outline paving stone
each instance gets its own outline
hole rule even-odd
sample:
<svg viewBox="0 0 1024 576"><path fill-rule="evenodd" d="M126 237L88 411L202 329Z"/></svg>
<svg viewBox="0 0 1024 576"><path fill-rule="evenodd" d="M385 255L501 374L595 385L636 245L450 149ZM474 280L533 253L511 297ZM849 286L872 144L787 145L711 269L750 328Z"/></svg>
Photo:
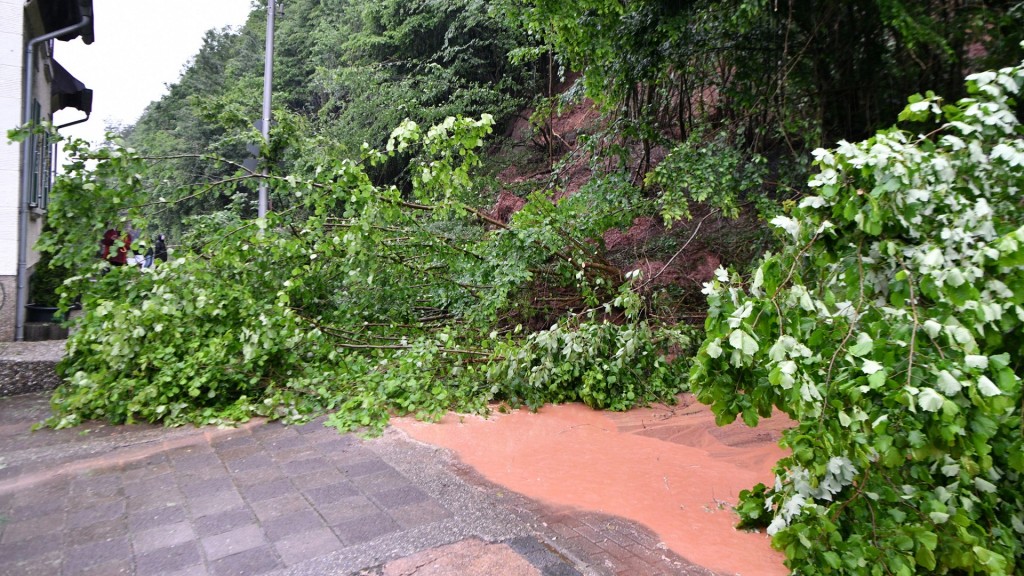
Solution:
<svg viewBox="0 0 1024 576"><path fill-rule="evenodd" d="M157 528L137 532L133 535L134 553L139 554L188 542L196 538L196 534L191 524L187 520L173 524L164 525Z"/></svg>
<svg viewBox="0 0 1024 576"><path fill-rule="evenodd" d="M229 510L236 509L242 506L244 502L240 495L234 491L223 491L215 494L199 496L189 501L189 507L192 517L196 518Z"/></svg>
<svg viewBox="0 0 1024 576"><path fill-rule="evenodd" d="M196 566L202 566L203 559L197 542L191 541L167 548L163 548L141 554L136 554L136 566L138 575L153 575L191 569Z"/></svg>
<svg viewBox="0 0 1024 576"><path fill-rule="evenodd" d="M378 472L389 469L388 465L379 459L376 454L360 445L354 445L344 450L321 452L325 457L330 459L334 464L351 478L364 474Z"/></svg>
<svg viewBox="0 0 1024 576"><path fill-rule="evenodd" d="M251 503L278 497L294 492L296 488L290 481L284 478L280 478L269 482L250 485L239 487L239 490L245 500Z"/></svg>
<svg viewBox="0 0 1024 576"><path fill-rule="evenodd" d="M66 562L61 571L61 576L109 576L121 574L129 575L134 574L132 563L129 558L120 558L81 568L80 570L76 570L74 566L69 566Z"/></svg>
<svg viewBox="0 0 1024 576"><path fill-rule="evenodd" d="M107 471L101 474L93 473L87 473L79 476L70 482L70 486L69 493L76 497L87 497L92 498L121 496L123 493L119 474L114 474Z"/></svg>
<svg viewBox="0 0 1024 576"><path fill-rule="evenodd" d="M250 509L246 507L221 512L197 518L193 523L198 536L203 537L220 534L235 529L252 524L256 524L256 518Z"/></svg>
<svg viewBox="0 0 1024 576"><path fill-rule="evenodd" d="M231 474L236 475L243 472L260 469L264 469L273 465L274 461L271 457L263 453L258 453L236 460L226 461L225 465Z"/></svg>
<svg viewBox="0 0 1024 576"><path fill-rule="evenodd" d="M513 550L528 557L540 555L544 557L540 562L531 560L534 565L547 563L547 556L554 556L549 549L541 542L535 538L530 536L522 536L505 541Z"/></svg>
<svg viewBox="0 0 1024 576"><path fill-rule="evenodd" d="M287 469L286 465L293 462L304 460L322 456L317 451L306 443L303 445L281 452L274 452L273 457L274 461L278 463L284 471Z"/></svg>
<svg viewBox="0 0 1024 576"><path fill-rule="evenodd" d="M170 505L163 505L137 512L129 512L128 521L129 528L133 531L141 531L165 525L172 524L185 520L187 516L185 509L181 506L176 504Z"/></svg>
<svg viewBox="0 0 1024 576"><path fill-rule="evenodd" d="M328 555L342 548L342 543L330 528L324 527L291 535L274 542L273 546L286 566L290 566L312 558Z"/></svg>
<svg viewBox="0 0 1024 576"><path fill-rule="evenodd" d="M49 499L26 502L19 502L14 505L10 512L10 518L15 521L19 520L23 520L38 516L48 515L64 511L66 509L67 499L65 495L60 495Z"/></svg>
<svg viewBox="0 0 1024 576"><path fill-rule="evenodd" d="M305 424L299 425L294 428L297 433L304 436L319 433L326 429L323 425L325 418L317 418Z"/></svg>
<svg viewBox="0 0 1024 576"><path fill-rule="evenodd" d="M92 567L109 562L118 561L131 557L133 547L126 536L118 538L96 542L64 550L64 561L62 569L64 573L81 573Z"/></svg>
<svg viewBox="0 0 1024 576"><path fill-rule="evenodd" d="M410 529L440 521L452 517L452 513L434 501L427 500L419 503L403 506L388 510L389 515L404 529Z"/></svg>
<svg viewBox="0 0 1024 576"><path fill-rule="evenodd" d="M275 465L269 465L265 467L256 469L240 471L230 477L237 486L242 487L272 482L286 477L280 469Z"/></svg>
<svg viewBox="0 0 1024 576"><path fill-rule="evenodd" d="M304 493L307 498L313 505L317 507L335 502L345 498L361 494L358 489L348 481L341 481L321 487L310 489Z"/></svg>
<svg viewBox="0 0 1024 576"><path fill-rule="evenodd" d="M0 539L0 543L9 543L60 532L64 526L65 517L63 511L44 516L18 521L3 521L3 535Z"/></svg>
<svg viewBox="0 0 1024 576"><path fill-rule="evenodd" d="M159 459L155 459L132 463L130 467L126 468L123 478L126 483L155 478L172 472L173 468L169 462L161 456Z"/></svg>
<svg viewBox="0 0 1024 576"><path fill-rule="evenodd" d="M39 558L63 547L63 535L59 533L51 533L22 540L15 542L0 544L0 562L13 563Z"/></svg>
<svg viewBox="0 0 1024 576"><path fill-rule="evenodd" d="M311 457L282 463L281 468L283 472L289 475L300 475L312 472L330 469L336 473L337 472L332 463L327 459L314 452Z"/></svg>
<svg viewBox="0 0 1024 576"><path fill-rule="evenodd" d="M359 495L341 499L331 503L317 507L317 510L329 525L335 525L362 517L374 515L382 513L382 510L365 496Z"/></svg>
<svg viewBox="0 0 1024 576"><path fill-rule="evenodd" d="M178 473L213 468L218 468L222 466L222 462L215 452L209 449L204 449L190 448L172 455L172 461L175 469Z"/></svg>
<svg viewBox="0 0 1024 576"><path fill-rule="evenodd" d="M546 566L542 569L542 576L582 576L581 572L575 568L565 563L558 564ZM654 576L648 573L638 573L633 576Z"/></svg>
<svg viewBox="0 0 1024 576"><path fill-rule="evenodd" d="M209 478L197 478L187 481L183 481L180 486L181 491L187 498L199 498L215 494L224 491L234 491L235 487L230 478L224 475L221 475Z"/></svg>
<svg viewBox="0 0 1024 576"><path fill-rule="evenodd" d="M306 439L302 436L297 434L291 435L280 435L276 437L266 439L261 441L262 445L266 448L280 453L281 451L286 452L293 449L300 448L307 448L309 445Z"/></svg>
<svg viewBox="0 0 1024 576"><path fill-rule="evenodd" d="M402 528L384 512L361 517L357 519L339 523L331 527L342 541L349 545L359 544L397 531Z"/></svg>
<svg viewBox="0 0 1024 576"><path fill-rule="evenodd" d="M365 493L372 494L383 492L395 489L402 489L411 486L410 480L395 470L388 468L379 472L351 477L351 482Z"/></svg>
<svg viewBox="0 0 1024 576"><path fill-rule="evenodd" d="M19 560L7 557L0 552L0 574L6 575L29 576L53 576L60 573L63 556L60 551L50 551L49 553L26 560Z"/></svg>
<svg viewBox="0 0 1024 576"><path fill-rule="evenodd" d="M341 453L335 456L336 461L345 460L343 464L338 465L346 475L351 478L392 470L387 464L376 458L367 458L365 454L361 455L356 453ZM352 457L352 460L347 460L346 456Z"/></svg>
<svg viewBox="0 0 1024 576"><path fill-rule="evenodd" d="M268 439L272 439L290 436L296 436L295 427L282 424L280 421L269 422L264 425L251 430L251 436L254 440L262 442Z"/></svg>
<svg viewBox="0 0 1024 576"><path fill-rule="evenodd" d="M261 444L255 442L248 445L226 448L218 448L216 453L219 458L225 465L229 465L233 462L246 459L250 457L262 454L265 450Z"/></svg>
<svg viewBox="0 0 1024 576"><path fill-rule="evenodd" d="M305 498L298 494L291 494L283 496L251 503L250 507L259 520L263 521L299 510L310 508L310 504Z"/></svg>
<svg viewBox="0 0 1024 576"><path fill-rule="evenodd" d="M209 576L209 570L205 564L199 564L193 566L187 567L183 569L171 572L162 573L160 576ZM144 576L140 574L137 576Z"/></svg>
<svg viewBox="0 0 1024 576"><path fill-rule="evenodd" d="M270 546L263 546L238 553L210 562L211 572L214 576L255 576L283 568L283 564Z"/></svg>
<svg viewBox="0 0 1024 576"><path fill-rule="evenodd" d="M207 559L211 561L233 555L240 552L260 547L267 544L263 531L256 525L248 525L219 534L203 538L202 543Z"/></svg>
<svg viewBox="0 0 1024 576"><path fill-rule="evenodd" d="M340 433L334 428L319 426L315 431L309 434L305 435L308 442L315 444L332 441L340 436Z"/></svg>
<svg viewBox="0 0 1024 576"><path fill-rule="evenodd" d="M319 442L314 445L316 450L322 454L328 455L332 455L337 453L341 453L358 445L357 440L350 435L338 436L331 439Z"/></svg>
<svg viewBox="0 0 1024 576"><path fill-rule="evenodd" d="M12 466L7 466L3 468L0 468L0 480L16 477L24 473L24 467L19 465L14 465Z"/></svg>
<svg viewBox="0 0 1024 576"><path fill-rule="evenodd" d="M126 537L130 534L126 519L124 517L115 519L98 522L82 528L67 531L65 540L65 546L75 546L122 537Z"/></svg>
<svg viewBox="0 0 1024 576"><path fill-rule="evenodd" d="M596 544L605 542L609 540L605 535L599 532L588 525L583 523L579 523L573 527L573 528L577 533L591 542Z"/></svg>
<svg viewBox="0 0 1024 576"><path fill-rule="evenodd" d="M429 499L428 495L417 488L411 486L407 486L402 488L394 488L374 493L369 495L372 500L385 509L392 509L419 503Z"/></svg>
<svg viewBox="0 0 1024 576"><path fill-rule="evenodd" d="M316 511L309 509L295 512L262 522L263 531L271 541L277 541L302 532L306 532L325 527L323 519Z"/></svg>
<svg viewBox="0 0 1024 576"><path fill-rule="evenodd" d="M335 469L333 470L324 470L311 472L296 476L290 476L291 484L302 493L312 489L326 486L338 482L346 477L339 471Z"/></svg>
<svg viewBox="0 0 1024 576"><path fill-rule="evenodd" d="M81 528L98 522L111 520L124 517L126 510L126 503L122 498L102 504L76 510L69 510L67 520L67 526L72 529Z"/></svg>
<svg viewBox="0 0 1024 576"><path fill-rule="evenodd" d="M224 450L246 446L252 446L256 444L255 440L249 433L240 433L215 439L211 443L212 447L219 452Z"/></svg>
<svg viewBox="0 0 1024 576"><path fill-rule="evenodd" d="M128 497L127 508L130 513L134 513L177 504L184 502L185 498L182 492L175 486L171 488L154 490Z"/></svg>
<svg viewBox="0 0 1024 576"><path fill-rule="evenodd" d="M178 482L174 475L168 473L156 477L137 480L129 482L124 482L122 488L124 494L130 497L145 496L155 493L164 492L178 489Z"/></svg>

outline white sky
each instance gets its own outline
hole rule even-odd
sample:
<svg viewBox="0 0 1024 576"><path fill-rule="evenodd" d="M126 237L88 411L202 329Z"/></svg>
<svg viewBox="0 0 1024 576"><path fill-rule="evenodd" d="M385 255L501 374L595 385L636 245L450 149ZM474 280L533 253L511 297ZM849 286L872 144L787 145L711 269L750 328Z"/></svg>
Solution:
<svg viewBox="0 0 1024 576"><path fill-rule="evenodd" d="M85 45L80 39L55 43L55 58L73 75L94 91L92 115L87 122L62 129L62 134L83 138L94 144L101 143L106 124L133 124L147 106L167 92L166 85L176 83L189 59L198 53L207 30L244 24L251 9L252 0L94 0L95 39L92 45ZM55 123L60 124L84 117L80 111L68 109L55 114Z"/></svg>

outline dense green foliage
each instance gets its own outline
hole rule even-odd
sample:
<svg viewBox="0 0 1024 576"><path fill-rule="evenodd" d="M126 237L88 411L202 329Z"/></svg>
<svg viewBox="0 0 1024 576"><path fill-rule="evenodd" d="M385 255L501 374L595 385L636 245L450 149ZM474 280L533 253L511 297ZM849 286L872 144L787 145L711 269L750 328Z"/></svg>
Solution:
<svg viewBox="0 0 1024 576"><path fill-rule="evenodd" d="M190 249L151 269L123 267L106 270L94 262L95 244L81 240L101 237L104 221L142 223L145 193L138 178L145 162L136 153L116 146L94 153L72 144L73 168L61 182L49 215L55 229L41 246L54 254L54 261L85 272L66 284L67 293L81 294L84 312L60 369L67 381L55 394L53 425L64 427L88 418L199 423L243 419L255 414L296 419L335 408L334 423L341 428L382 426L391 412L433 417L449 409L481 412L493 399L534 406L547 402L581 400L595 407L623 409L641 402L671 399L685 380L686 362L667 362L668 355L685 353L693 340L681 329L650 326L639 318L641 303L633 291L614 292L609 270L587 266L586 245L578 238L575 250L565 250L565 220L573 213L540 197L509 225L502 225L473 207L475 153L494 122L488 115L477 121L452 118L426 131L410 121L395 130L384 151L365 150L361 162L340 159L318 171L317 179L275 178L274 192L292 197L291 209L271 213L265 220L242 220L222 212L207 219ZM536 274L585 292L599 308L524 339L512 322L515 299ZM412 191L408 198L395 186L375 186L363 166L379 165L400 152L413 158ZM628 321L611 325L598 314L622 309Z"/></svg>
<svg viewBox="0 0 1024 576"><path fill-rule="evenodd" d="M382 147L392 129L406 119L426 125L440 123L448 116L491 114L502 126L527 103L535 80L530 66L509 64L505 54L520 43L521 35L488 14L488 3L478 0L413 1L403 0L290 0L276 27L271 142L263 147L260 170L310 177L320 164L335 158L359 159L363 143ZM143 176L152 196L177 201L152 216L154 226L178 238L185 230L181 223L188 217L226 208L247 217L256 214L248 181L232 187L214 186L213 192L185 199L182 192L200 181L218 184L231 177L249 155L245 146L261 142L255 123L261 118L266 9L254 10L244 28L208 32L201 50L164 98L152 104L137 123L122 134L129 145L162 162L147 169ZM370 170L378 183L393 183L405 177L407 157L396 156ZM203 162L200 155L217 155L236 165ZM271 199L279 204L289 202L285 196Z"/></svg>
<svg viewBox="0 0 1024 576"><path fill-rule="evenodd" d="M101 150L68 142L70 164L56 185L41 249L76 276L63 285L65 304L80 297L84 309L69 343L50 426L71 426L89 418L174 424L237 421L259 414L292 421L327 412L339 429L381 428L394 413L433 418L447 411L484 412L500 401L515 407L576 400L606 410L673 398L689 385L725 421L756 422L777 407L798 423L783 439L792 454L778 463L778 483L747 492L739 509L746 522L768 524L794 573L1014 573L1023 565L1021 367L1024 296L1020 188L1024 153L1018 121L1021 67L973 75L963 90L962 71L1019 59L1024 5L1012 2L865 0L743 0L679 2L664 0L288 0L276 34L274 124L255 171L243 168L260 114L265 13L257 9L242 29L213 31L171 92ZM171 260L149 269L105 268L94 256L107 227L140 229L144 249L158 231L171 235ZM681 322L703 298L683 270L708 262L736 266L707 284L706 340ZM767 244L757 213L786 232L750 274L744 265ZM905 107L904 95L928 89L970 99L946 107L930 93ZM256 220L255 188L261 180L270 185L271 212ZM817 150L807 195L810 148L840 139L837 150ZM490 209L500 191L508 210ZM886 128L902 109L902 128Z"/></svg>
<svg viewBox="0 0 1024 576"><path fill-rule="evenodd" d="M972 3L949 1L857 0L741 0L680 2L673 0L502 0L501 5L521 26L537 35L553 50L567 69L582 72L587 95L635 120L641 125L640 134L649 137L671 126L683 137L708 118L717 126L739 133L748 145L764 151L783 144L798 155L803 148L842 138L859 139L884 126L899 110L906 95L927 87L957 96L963 68L1007 61L1021 40L1021 8L1015 2ZM521 53L535 53L535 49L524 48Z"/></svg>
<svg viewBox="0 0 1024 576"><path fill-rule="evenodd" d="M950 107L936 96L914 97L900 117L907 124L934 128L926 136L901 128L888 129L863 142L814 152L819 171L809 183L816 195L805 197L791 212L772 221L787 234L783 251L766 257L748 282L723 270L706 289L710 305L707 333L689 380L700 401L709 403L722 423L740 416L751 426L777 408L798 422L781 441L792 453L778 463L776 486L745 493L740 509L748 521L771 520L769 531L794 571L801 574L912 574L917 573L1018 574L1024 564L1024 399L1019 375L1024 359L1024 210L1019 198L1024 185L1024 132L1012 110L1024 87L1024 64L968 77L971 96Z"/></svg>

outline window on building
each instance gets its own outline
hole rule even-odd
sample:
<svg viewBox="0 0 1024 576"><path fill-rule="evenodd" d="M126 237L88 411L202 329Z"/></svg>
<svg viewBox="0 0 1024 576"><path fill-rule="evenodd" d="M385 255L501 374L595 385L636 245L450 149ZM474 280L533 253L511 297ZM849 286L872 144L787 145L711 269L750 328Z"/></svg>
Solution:
<svg viewBox="0 0 1024 576"><path fill-rule="evenodd" d="M54 177L54 160L55 144L51 140L48 133L30 135L30 147L31 153L29 169L32 175L31 187L29 197L30 207L44 210L48 207L50 193ZM33 102L32 121L32 126L39 126L41 119L41 107L38 101Z"/></svg>

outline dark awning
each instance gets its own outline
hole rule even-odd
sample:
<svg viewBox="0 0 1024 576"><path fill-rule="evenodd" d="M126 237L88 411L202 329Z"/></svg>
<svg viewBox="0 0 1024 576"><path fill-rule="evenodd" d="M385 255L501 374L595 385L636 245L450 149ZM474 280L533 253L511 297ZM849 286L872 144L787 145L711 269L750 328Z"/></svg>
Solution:
<svg viewBox="0 0 1024 576"><path fill-rule="evenodd" d="M87 114L91 114L93 91L89 89L80 81L73 76L55 60L52 61L54 75L51 87L51 108L53 112L66 108L75 108Z"/></svg>
<svg viewBox="0 0 1024 576"><path fill-rule="evenodd" d="M94 40L94 26L91 20L93 16L93 0L32 0L37 4L45 29L44 33L53 32L80 23L85 16L90 17L90 22L82 28L59 37L58 40L69 41L80 36L85 44L91 44Z"/></svg>

